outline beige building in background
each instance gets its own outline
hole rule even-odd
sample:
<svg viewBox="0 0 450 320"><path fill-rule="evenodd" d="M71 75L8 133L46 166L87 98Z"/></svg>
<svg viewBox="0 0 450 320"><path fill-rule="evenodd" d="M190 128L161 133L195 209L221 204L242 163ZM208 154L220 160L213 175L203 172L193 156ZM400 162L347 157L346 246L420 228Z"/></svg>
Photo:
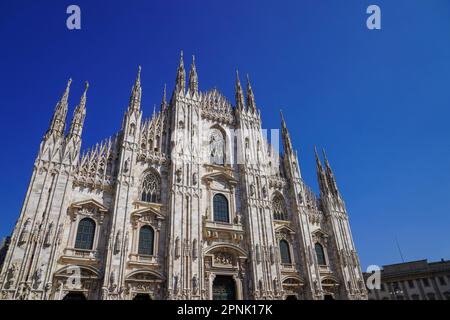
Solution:
<svg viewBox="0 0 450 320"><path fill-rule="evenodd" d="M376 289L368 290L369 296L369 300L450 300L450 261L429 262L425 260L414 261L383 266L381 273L381 285L380 289ZM366 279L371 274L364 273Z"/></svg>
<svg viewBox="0 0 450 320"><path fill-rule="evenodd" d="M353 241L345 205L326 157L324 167L316 152L317 172L320 190L319 198L303 182L297 153L294 149L284 119L281 134L284 151L282 155L265 138L252 88L248 80L245 99L238 75L236 81L235 102L233 106L218 90L199 91L196 67L193 59L187 82L182 56L176 75L176 84L168 103L165 89L160 109L148 119L142 119L140 67L119 132L80 155L82 130L86 113L87 86L74 112L68 131L66 127L70 82L57 105L48 130L41 143L21 212L13 232L11 242L0 276L0 299L345 299L366 299L367 295L357 254ZM272 143L276 144L279 137L272 137Z"/></svg>

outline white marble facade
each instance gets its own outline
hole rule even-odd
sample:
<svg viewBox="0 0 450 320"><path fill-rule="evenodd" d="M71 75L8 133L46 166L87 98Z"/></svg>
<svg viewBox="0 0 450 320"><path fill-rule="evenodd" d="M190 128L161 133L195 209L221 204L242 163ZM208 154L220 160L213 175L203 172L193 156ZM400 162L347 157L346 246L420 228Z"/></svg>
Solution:
<svg viewBox="0 0 450 320"><path fill-rule="evenodd" d="M249 80L246 89L246 100L237 74L234 106L216 89L200 93L194 59L191 66L188 81L181 56L174 90L168 103L165 89L159 112L154 112L150 119L142 119L140 67L120 132L80 155L81 138L86 109L87 86L74 112L70 127L66 130L70 82L57 105L48 130L42 141L25 198L0 275L0 299L204 299L366 299L367 295L343 200L338 190L333 173L325 156L323 167L316 151L320 196L316 196L303 182L296 152L293 148L284 118L282 122L281 138L284 152L280 155L265 139L261 124L261 119Z"/></svg>

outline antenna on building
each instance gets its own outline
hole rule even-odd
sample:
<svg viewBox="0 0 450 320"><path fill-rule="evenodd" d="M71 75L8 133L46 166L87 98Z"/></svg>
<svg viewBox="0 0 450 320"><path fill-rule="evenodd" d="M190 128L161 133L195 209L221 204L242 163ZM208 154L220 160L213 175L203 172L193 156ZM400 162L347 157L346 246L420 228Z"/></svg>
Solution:
<svg viewBox="0 0 450 320"><path fill-rule="evenodd" d="M405 262L404 257L399 244L397 237L395 237L396 244L399 251L400 257L401 255L402 262Z"/></svg>

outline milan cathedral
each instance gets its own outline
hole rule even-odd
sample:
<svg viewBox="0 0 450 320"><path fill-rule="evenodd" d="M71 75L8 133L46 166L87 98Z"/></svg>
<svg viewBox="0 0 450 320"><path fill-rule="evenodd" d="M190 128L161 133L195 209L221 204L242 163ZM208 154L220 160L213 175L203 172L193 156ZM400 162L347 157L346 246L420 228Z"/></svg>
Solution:
<svg viewBox="0 0 450 320"><path fill-rule="evenodd" d="M367 299L367 293L351 232L346 208L325 152L322 159L315 153L320 195L316 196L302 179L298 156L293 146L285 121L281 115L281 128L282 153L277 150L273 136L270 143L266 139L251 84L247 78L245 96L237 73L234 106L217 90L199 91L197 71L193 58L187 82L182 54L173 91L168 102L165 87L159 111L147 119L142 119L140 67L119 132L81 154L81 140L86 111L88 83L74 112L68 131L66 125L71 79L57 104L48 129L41 142L21 211L13 232L0 275L0 299L58 300L81 299L129 300L174 299L198 300L271 299Z"/></svg>

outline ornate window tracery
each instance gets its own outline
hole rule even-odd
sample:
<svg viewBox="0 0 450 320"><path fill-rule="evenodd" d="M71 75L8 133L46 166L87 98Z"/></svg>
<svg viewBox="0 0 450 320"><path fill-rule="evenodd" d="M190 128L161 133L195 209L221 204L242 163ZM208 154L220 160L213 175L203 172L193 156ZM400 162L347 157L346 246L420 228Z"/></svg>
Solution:
<svg viewBox="0 0 450 320"><path fill-rule="evenodd" d="M84 218L79 222L75 244L75 248L78 249L88 250L92 250L94 241L95 231L96 226L95 221L89 218Z"/></svg>
<svg viewBox="0 0 450 320"><path fill-rule="evenodd" d="M154 232L153 228L147 225L146 225L142 227L141 228L139 232L139 239L138 254L147 255L153 255L154 251Z"/></svg>
<svg viewBox="0 0 450 320"><path fill-rule="evenodd" d="M213 199L214 219L214 221L221 222L229 223L229 214L228 201L226 197L224 195L220 194L216 194Z"/></svg>
<svg viewBox="0 0 450 320"><path fill-rule="evenodd" d="M287 212L284 200L278 193L277 195L275 195L272 201L273 215L274 219L277 220L287 220Z"/></svg>
<svg viewBox="0 0 450 320"><path fill-rule="evenodd" d="M210 129L209 142L209 153L210 163L213 164L220 165L224 165L225 163L225 141L224 137L222 133L219 129L215 128Z"/></svg>
<svg viewBox="0 0 450 320"><path fill-rule="evenodd" d="M156 173L152 172L148 172L150 173L147 173L143 180L141 187L141 200L145 202L159 203L160 201L161 189L160 180Z"/></svg>

